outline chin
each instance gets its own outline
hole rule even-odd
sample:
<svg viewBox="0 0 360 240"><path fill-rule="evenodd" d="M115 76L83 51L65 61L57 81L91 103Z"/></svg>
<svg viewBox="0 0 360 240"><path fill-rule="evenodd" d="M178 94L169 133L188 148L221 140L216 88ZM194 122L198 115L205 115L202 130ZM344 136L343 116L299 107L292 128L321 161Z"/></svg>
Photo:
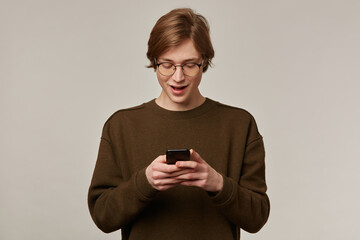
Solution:
<svg viewBox="0 0 360 240"><path fill-rule="evenodd" d="M182 97L173 97L169 99L171 100L171 101L177 104L186 104L187 101L188 100Z"/></svg>

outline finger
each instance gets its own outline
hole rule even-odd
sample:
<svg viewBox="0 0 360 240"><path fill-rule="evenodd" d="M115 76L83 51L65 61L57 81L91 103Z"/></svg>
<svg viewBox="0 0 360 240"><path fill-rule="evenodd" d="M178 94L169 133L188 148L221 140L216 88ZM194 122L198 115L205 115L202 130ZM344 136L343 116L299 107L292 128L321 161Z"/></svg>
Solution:
<svg viewBox="0 0 360 240"><path fill-rule="evenodd" d="M201 188L204 188L205 186L205 181L203 180L196 180L192 181L184 181L178 184L181 184L179 185L189 186L193 186Z"/></svg>
<svg viewBox="0 0 360 240"><path fill-rule="evenodd" d="M155 162L162 163L166 163L166 155L160 155L153 161Z"/></svg>
<svg viewBox="0 0 360 240"><path fill-rule="evenodd" d="M196 172L192 169L179 169L181 170L169 173L157 171L156 170L153 174L153 179L158 179L169 178L173 178L178 176L181 175L193 172Z"/></svg>
<svg viewBox="0 0 360 240"><path fill-rule="evenodd" d="M186 169L180 169L182 170L178 171L168 174L170 176L168 177L174 178L178 177L178 176L190 173L192 173L197 172L193 169L189 168L184 168Z"/></svg>
<svg viewBox="0 0 360 240"><path fill-rule="evenodd" d="M200 163L205 162L201 157L195 150L191 149L190 152L191 158L193 161L200 162Z"/></svg>
<svg viewBox="0 0 360 240"><path fill-rule="evenodd" d="M171 173L182 170L182 169L179 168L175 165L171 165L164 163L162 163L158 162L153 165L153 171L157 171L167 173Z"/></svg>
<svg viewBox="0 0 360 240"><path fill-rule="evenodd" d="M176 164L177 167L180 168L190 168L194 169L198 167L199 163L195 161L177 161Z"/></svg>
<svg viewBox="0 0 360 240"><path fill-rule="evenodd" d="M159 179L153 180L153 185L157 187L163 186L166 185L175 185L180 183L184 180L172 178L166 178L164 179Z"/></svg>
<svg viewBox="0 0 360 240"><path fill-rule="evenodd" d="M177 176L176 179L181 180L191 181L200 180L206 180L208 175L207 173L201 172L195 172L193 173L188 173Z"/></svg>

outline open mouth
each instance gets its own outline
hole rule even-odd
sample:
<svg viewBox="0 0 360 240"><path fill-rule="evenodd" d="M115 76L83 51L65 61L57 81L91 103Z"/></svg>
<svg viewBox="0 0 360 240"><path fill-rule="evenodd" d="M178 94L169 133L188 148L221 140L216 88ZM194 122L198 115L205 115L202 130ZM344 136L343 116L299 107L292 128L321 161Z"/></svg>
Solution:
<svg viewBox="0 0 360 240"><path fill-rule="evenodd" d="M179 87L171 86L172 89L177 90L182 90L186 88L188 86L183 86Z"/></svg>

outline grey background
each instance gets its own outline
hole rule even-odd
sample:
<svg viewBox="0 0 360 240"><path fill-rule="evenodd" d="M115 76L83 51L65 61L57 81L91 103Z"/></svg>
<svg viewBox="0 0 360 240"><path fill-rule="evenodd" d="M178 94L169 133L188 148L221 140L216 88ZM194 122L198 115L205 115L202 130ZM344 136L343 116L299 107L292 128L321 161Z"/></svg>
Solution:
<svg viewBox="0 0 360 240"><path fill-rule="evenodd" d="M247 109L255 116L266 145L268 193L271 200L271 212L269 222L259 233L252 235L243 232L241 239L357 239L359 234L358 226L359 206L359 132L360 112L359 108L360 18L360 1L303 0L215 1L184 0L177 4L172 1L108 1L82 0L55 1L35 0L31 1L0 0L0 134L0 189L0 239L119 239L120 231L106 235L96 228L89 215L86 201L88 188L95 163L102 126L108 117L116 110L140 104L159 96L160 90L153 70L145 68L148 37L152 27L160 16L177 7L191 7L207 17L211 26L211 34L215 50L214 67L204 74L200 89L204 95L224 103Z"/></svg>

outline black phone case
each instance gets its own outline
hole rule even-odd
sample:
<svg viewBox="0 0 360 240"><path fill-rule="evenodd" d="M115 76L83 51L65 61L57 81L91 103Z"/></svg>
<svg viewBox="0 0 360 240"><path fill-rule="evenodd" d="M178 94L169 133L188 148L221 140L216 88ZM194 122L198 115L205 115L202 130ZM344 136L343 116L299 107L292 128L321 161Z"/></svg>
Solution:
<svg viewBox="0 0 360 240"><path fill-rule="evenodd" d="M190 160L190 153L189 149L174 149L172 150L167 150L166 153L166 163L169 164L174 164L178 161L186 161Z"/></svg>

